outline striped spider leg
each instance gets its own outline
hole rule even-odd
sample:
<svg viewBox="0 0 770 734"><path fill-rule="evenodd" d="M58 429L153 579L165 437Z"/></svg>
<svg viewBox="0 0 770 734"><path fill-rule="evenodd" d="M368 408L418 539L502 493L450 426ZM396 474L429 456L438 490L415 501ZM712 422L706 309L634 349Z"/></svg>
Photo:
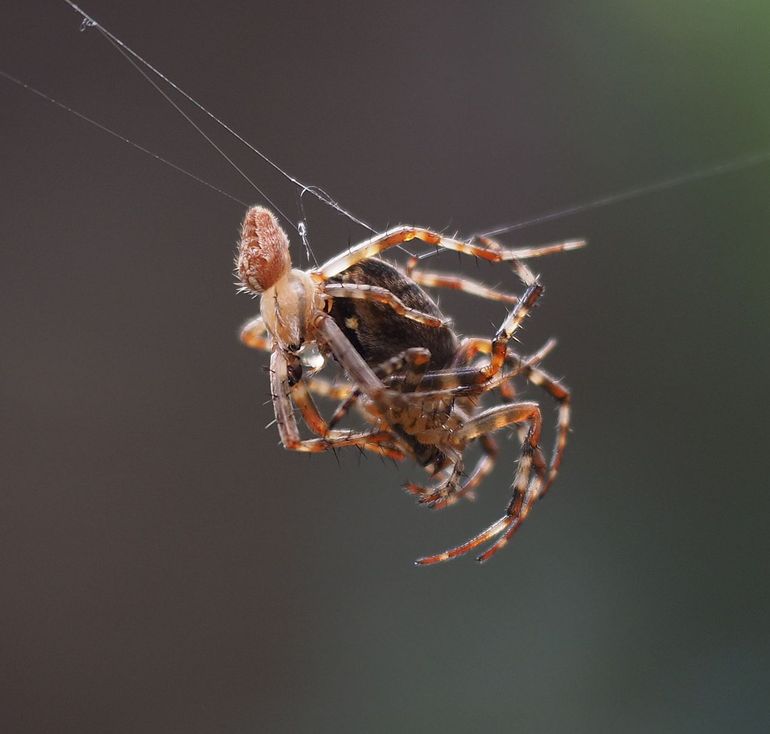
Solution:
<svg viewBox="0 0 770 734"><path fill-rule="evenodd" d="M443 288L455 290L489 300L513 304L517 302L519 297L464 277L419 268L419 258L413 257L407 262L405 270L407 276L420 285L432 288ZM586 244L584 240L572 240L553 244L518 248L513 252L517 261L550 255L581 248ZM477 239L490 250L505 252L505 248L495 240L485 236L478 236ZM499 387L503 399L511 402L516 396L511 382L505 382ZM532 274L528 270L526 284L532 280ZM519 274L515 266L513 270Z"/></svg>
<svg viewBox="0 0 770 734"><path fill-rule="evenodd" d="M498 452L496 443L490 434L481 434L473 438L478 438L483 451L475 467L465 482L447 491L428 488L412 483L408 483L407 490L418 497L421 504L425 504L434 509L440 509L453 505L463 497L473 497L473 492L492 470ZM484 385L485 391L498 389L505 402L511 403L507 398L513 378L520 375L528 376L537 365L542 362L555 345L555 340L549 340L537 353L525 358L518 355L509 349L506 361L511 370L500 374L498 378ZM465 426L475 417L479 415L478 405L479 395L474 392L465 397L460 396L454 404L453 408L460 420L460 425ZM491 342L487 339L465 338L458 352L458 357L466 355L471 359L478 353L489 353L478 348L477 341L487 348ZM447 380L445 373L441 380Z"/></svg>
<svg viewBox="0 0 770 734"><path fill-rule="evenodd" d="M481 367L471 368L462 373L454 373L454 379L459 379L464 384L481 384L492 378L502 368L508 344L541 295L544 287L520 262L520 258L532 256L533 247L519 251L485 247L456 240L427 229L401 226L366 240L324 263L311 276L323 283L365 261L380 262L372 259L377 255L391 248L416 240L435 247L475 256L491 262L510 262L525 282L527 287L523 295L517 299L513 308L498 330L493 340L493 349L488 362ZM582 246L582 240L558 245L563 250ZM466 281L468 288L473 288L472 281ZM461 288L463 283L456 281Z"/></svg>
<svg viewBox="0 0 770 734"><path fill-rule="evenodd" d="M273 352L270 338L262 317L256 317L241 327L240 340L248 347L273 353L276 363L271 363L271 386L279 430L283 444L292 450L317 452L344 445L355 445L397 459L405 458L403 453L391 446L381 431L355 434L349 431L331 431L319 412L309 392L339 399L347 396L352 388L348 385L336 385L316 377L305 378L294 385L293 398L300 410L306 424L312 428L313 432L323 438L317 439L301 440L289 399L291 390L288 386L288 365L285 358L279 362L278 352Z"/></svg>
<svg viewBox="0 0 770 734"><path fill-rule="evenodd" d="M333 430L321 415L311 394L315 394L333 399L343 399L349 396L353 388L350 384L335 384L315 376L304 376L292 384L290 373L302 370L297 364L298 357L294 356L290 358L293 370L289 367L290 361L285 355L279 359L280 352L274 349L262 317L257 317L245 323L240 332L241 341L248 347L272 353L270 370L271 376L271 395L282 444L288 449L303 452L318 452L345 446L356 446L395 460L405 459L405 453L396 446L390 434L382 430L356 433L348 430ZM315 439L301 439L298 426L291 406L292 402L298 407L305 423L319 438Z"/></svg>
<svg viewBox="0 0 770 734"><path fill-rule="evenodd" d="M524 441L521 457L513 485L513 496L505 515L481 533L463 544L435 555L421 558L416 561L416 565L433 565L465 554L501 534L500 538L488 549L476 559L481 562L488 560L505 545L527 517L532 505L541 495L541 490L546 478L546 464L541 452L535 444L539 439L541 424L539 409L536 403L513 403L494 407L472 420L466 427L466 437L474 436L474 431L486 432L528 420L532 423ZM534 468L534 476L529 480Z"/></svg>
<svg viewBox="0 0 770 734"><path fill-rule="evenodd" d="M529 382L541 388L557 402L557 419L556 438L547 478L541 491L541 497L547 492L557 475L562 462L568 438L570 427L571 405L571 393L568 387L538 366L541 360L521 359L516 353L509 349L509 353L520 362L521 366L520 374ZM491 340L487 338L471 337L463 340L463 347L471 354L489 354L492 346ZM549 340L548 345L552 348L555 344L555 340Z"/></svg>
<svg viewBox="0 0 770 734"><path fill-rule="evenodd" d="M259 316L251 319L244 323L239 332L239 339L246 347L267 352L272 352L272 342L267 331L263 318ZM308 390L313 394L333 400L345 400L353 393L354 387L349 383L335 383L315 375L304 375L303 381Z"/></svg>
<svg viewBox="0 0 770 734"><path fill-rule="evenodd" d="M552 456L546 477L537 476L527 490L523 490L520 473L514 483L514 498L509 506L506 516L467 543L440 554L420 559L420 565L427 565L459 556L486 542L502 532L501 538L479 557L479 561L487 560L505 545L520 526L535 501L544 496L557 476L566 446L569 431L571 395L569 389L533 363L522 361L522 374L527 381L544 389L558 404L557 432ZM457 278L439 273L420 272L416 270L417 260L411 259L407 271L413 279L429 287L445 287L460 290L494 300L507 300L510 296L495 291L488 293L485 286L472 283L468 284ZM471 360L478 354L492 354L494 344L490 339L466 338L458 351L458 357L464 352L466 359ZM579 243L567 246L564 243L520 250L521 256L536 257L571 249ZM512 262L515 270L526 284L536 281L534 275L521 263ZM480 237L480 241L488 248L498 251L505 250L500 244L490 238ZM503 388L509 388L510 382L500 387L504 400L513 400L512 387L507 394Z"/></svg>
<svg viewBox="0 0 770 734"><path fill-rule="evenodd" d="M405 399L385 406L375 405L375 413L410 447L417 462L441 479L428 489L408 484L409 491L424 495L426 504L442 507L459 488L463 469L462 452L464 445L455 445L450 437L475 410L475 405L468 411L454 410L456 398L461 397L468 400L500 384L501 369L506 361L507 344L541 293L542 287L534 276L513 257L513 252L493 251L492 258L498 262L508 261L514 266L527 287L524 297L518 299L493 342L493 354L484 364L446 369L456 359L457 337L446 324L431 328L426 323L408 325L394 309L386 309L370 304L360 307L353 304L343 307L344 298L337 299L330 312L338 325L370 366L380 365L410 346L427 347L434 370L413 381L412 387L400 392ZM321 267L344 285L369 286L383 284L405 304L424 313L440 314L436 306L416 284L390 265L368 255L412 238L425 240L430 236L441 237L425 230L399 228L393 236L384 236L365 242ZM485 440L488 451L479 471L473 470L473 488L492 464L493 444ZM451 240L452 248L465 252L485 249ZM333 415L332 426L345 411L355 395ZM346 268L336 275L335 271L341 267Z"/></svg>
<svg viewBox="0 0 770 734"><path fill-rule="evenodd" d="M347 446L357 446L396 459L403 459L404 455L394 444L392 434L386 430L374 430L365 432L341 431L330 430L318 411L305 385L300 381L290 386L289 368L285 354L279 350L272 351L270 366L272 399L281 440L286 449L307 452L320 452L335 448ZM301 439L292 407L292 400L298 405L306 423L321 438L309 439Z"/></svg>
<svg viewBox="0 0 770 734"><path fill-rule="evenodd" d="M481 393L494 390L543 359L555 342L549 341L538 353L524 360L518 357L509 357L506 361L513 367L481 386L458 385L425 392L421 385L430 356L427 350L416 348L409 349L375 368L375 372L390 387L400 390L407 399L406 403L389 409L385 416L376 411L369 411L376 422L383 418L416 460L438 481L428 489L409 481L404 488L418 497L420 502L434 508L446 507L471 493L491 471L497 452L496 441L487 433L463 437L462 428L471 423L478 410L478 397ZM467 480L460 485L463 464L463 453L469 441L479 438L483 452ZM335 425L340 415L362 396L355 390L338 408L328 425ZM370 407L365 398L362 407L365 415Z"/></svg>
<svg viewBox="0 0 770 734"><path fill-rule="evenodd" d="M477 355L489 356L503 352L494 340L476 338L463 340L450 360L443 356L440 365L451 363L451 367L426 373L409 388L414 402L407 408L400 407L386 416L389 426L407 426L418 445L413 445L413 454L444 461L420 461L440 481L429 489L410 483L406 488L431 507L446 507L472 491L491 470L497 452L491 435L462 433L462 429L478 417L489 418L492 431L508 425L532 423L525 436L519 471L514 482L514 499L508 511L516 515L520 500L530 488L533 496L542 495L556 476L566 443L569 413L569 392L535 365L543 358L522 359L506 345L502 364L511 362L526 379L544 388L560 401L559 423L557 440L547 477L539 442L541 421L539 413L521 413L514 404L509 411L499 406L499 414L479 414L474 401L483 393L497 386L497 380L479 381L478 377L491 362L491 357L480 366L472 364ZM509 320L515 325L519 299L509 294L501 294L469 279L437 273L419 272L417 276L423 285L430 287L447 287L494 300L516 303ZM468 481L461 485L456 481L459 465L457 454L463 451L467 442L478 437L484 451ZM406 288L375 259L353 266L362 269L356 277L387 281L391 289L402 291ZM538 291L538 278L520 260L507 256L502 262L508 262L526 286L525 296ZM378 327L387 326L388 320L371 313L355 311L355 326L350 328L351 338L363 342L359 333L372 320ZM529 257L550 254L579 246L575 243L525 249L516 252ZM358 398L360 391L355 389L330 420L332 426ZM423 560L424 563L446 560L470 549L464 546L456 550ZM516 397L508 379L499 385L503 399L510 402ZM373 348L364 344L363 355L371 362ZM399 364L392 361L375 368L393 370ZM413 294L403 300L413 305L421 300ZM486 245L500 253L503 248L490 240ZM398 375L385 383L394 387L402 377ZM501 532L507 527L497 522L491 530ZM414 429L418 415L423 421L419 432ZM535 476L530 485L529 477L534 466ZM417 284L410 278L413 289ZM412 276L416 272L412 262ZM381 338L382 329L376 335Z"/></svg>
<svg viewBox="0 0 770 734"><path fill-rule="evenodd" d="M445 423L439 430L446 436L444 440L429 443L424 440L425 432L415 434L418 443L439 451L452 465L452 471L435 491L438 498L451 484L457 473L462 451L470 441L478 438L486 443L484 454L463 490L469 489L468 485L476 486L490 470L496 451L494 444L490 445L490 433L511 425L529 424L522 447L522 453L513 487L513 498L504 517L467 543L437 555L418 559L418 565L430 565L462 555L505 530L504 535L478 560L486 560L506 544L515 530L526 517L533 502L539 497L546 478L547 465L539 445L542 428L542 420L537 403L521 403L497 405L471 417L460 415L453 406L450 416L457 427L449 432ZM423 406L425 400L444 398L450 393L457 395L469 394L470 386L458 386L415 395L419 412L411 415L425 417ZM401 426L407 424L403 413L395 417L387 416L391 424ZM418 366L426 363L427 355L423 352L419 356ZM429 419L425 428L435 430ZM401 359L396 359L393 366L397 366ZM404 383L410 378L407 370ZM409 412L409 407L402 407L402 411Z"/></svg>
<svg viewBox="0 0 770 734"><path fill-rule="evenodd" d="M462 545L436 555L418 559L417 565L430 565L462 555L500 533L505 535L478 559L486 560L504 546L527 515L531 506L538 498L546 481L548 467L540 447L542 421L539 406L532 401L493 406L473 416L463 415L452 406L446 421L436 428L429 419L425 431L414 434L418 442L436 452L450 462L451 470L440 484L433 488L434 502L448 502L463 451L469 442L475 439L489 440L489 434L511 425L528 425L522 446L520 459L513 485L513 497L505 515L481 534ZM495 449L488 448L468 481L481 480L490 469ZM426 418L421 406L430 394L416 393L416 414ZM405 408L406 413L387 417L391 424L404 425L410 408ZM445 395L451 388L432 392L432 396ZM467 390L468 386L461 386L455 391Z"/></svg>
<svg viewBox="0 0 770 734"><path fill-rule="evenodd" d="M555 442L550 462L546 467L539 445L541 428L539 411L528 416L519 412L520 403L497 406L467 419L451 439L457 443L476 437L488 439L488 433L529 417L533 424L524 438L520 463L513 485L513 498L507 509L505 516L468 542L438 554L417 560L418 565L430 565L454 558L464 554L502 534L490 548L478 557L478 561L486 561L507 544L526 518L533 504L546 493L557 476L563 457L569 432L571 395L569 389L536 365L539 359L524 359L512 355L521 364L518 373L533 384L542 388L558 402L558 418ZM448 495L437 492L425 495L423 488L415 487L422 501L435 506L446 506L455 502L478 484L473 482L478 472L482 478L491 470L494 459L487 449L468 482L453 493ZM473 338L465 341L463 345L470 353L490 354L492 347L490 339ZM536 475L529 481L533 468Z"/></svg>
<svg viewBox="0 0 770 734"><path fill-rule="evenodd" d="M543 388L558 404L558 412L556 440L547 478L539 495L544 496L557 476L566 446L570 426L571 396L569 389L546 372L533 365L523 371L526 379L533 384ZM522 249L518 251L523 259L553 254L585 245L585 241L576 241L569 243L559 243ZM467 347L477 353L491 353L491 344L490 340L476 338L465 340ZM487 236L478 236L481 243L492 250L501 251L505 249L500 243ZM533 276L528 271L522 274L530 281ZM511 399L512 396L503 395L504 399Z"/></svg>
<svg viewBox="0 0 770 734"><path fill-rule="evenodd" d="M420 279L426 286L449 287L493 300L514 302L514 308L493 342L493 348L490 352L500 365L494 364L492 358L477 365L463 357L465 349L458 347L453 333L451 340L440 342L431 335L437 332L424 329L417 335L418 326L399 322L393 327L393 318L380 310L355 308L338 312L335 318L346 329L349 336L369 364L375 364L378 357L387 357L404 344L421 344L431 346L433 366L440 369L425 374L410 388L414 398L410 410L399 408L396 413L391 410L386 419L392 428L401 425L412 436L422 432L424 441L435 444L440 431L453 430L446 421L451 417L453 423L476 412L472 405L464 415L447 407L447 401L454 398L447 390L465 386L471 388L465 393L467 402L473 393L480 394L490 389L490 382L509 357L507 343L528 312L528 303L534 303L542 288L534 274L510 252L498 261L508 261L527 288L524 298L500 293L469 279L435 273L420 273ZM382 261L369 259L349 267L345 276L363 283L382 282L401 295L406 303L419 306L422 311L435 310L435 305L413 281ZM411 484L408 490L423 497L423 501L433 506L446 506L446 500L460 487L456 481L458 462L453 462L451 478L433 491ZM576 247L578 243L563 244L544 248L530 248L520 251L528 257ZM333 426L358 398L360 390L356 390L336 411L330 422ZM508 380L499 385L504 399L511 401L515 395ZM393 361L387 359L374 369L393 371ZM484 469L491 464L493 452L488 443L489 454L482 459ZM418 427L415 411L431 415L427 422L423 419ZM505 251L492 242L495 252L499 255ZM421 461L426 468L437 466L434 462ZM430 403L426 392L431 390L435 392ZM473 487L480 473L474 471ZM387 350L382 348L382 341L388 342ZM408 270L415 274L414 262ZM436 343L436 348L430 343L432 338Z"/></svg>
<svg viewBox="0 0 770 734"><path fill-rule="evenodd" d="M417 565L431 565L463 555L500 535L499 539L476 559L481 562L486 561L505 546L524 521L534 503L546 493L558 474L566 445L569 429L570 405L570 391L538 366L524 362L521 373L528 381L544 389L557 401L559 406L557 432L552 457L548 466L541 466L539 456L531 450L531 429L524 441L522 457L513 486L513 497L504 516L467 542L438 554L418 559ZM473 347L488 353L491 349L491 341L487 339L477 339ZM527 483L530 471L534 464L535 476ZM499 406L490 410L502 409L507 406Z"/></svg>
<svg viewBox="0 0 770 734"><path fill-rule="evenodd" d="M456 440L463 435L472 436L486 420L491 430L513 423L520 423L522 418L528 417L532 423L524 439L521 458L513 486L513 497L508 507L506 515L474 538L462 545L436 555L418 559L418 565L429 565L448 560L463 554L501 534L500 538L486 551L478 557L479 562L488 560L507 543L526 517L535 501L545 494L558 473L567 439L569 424L570 393L546 373L532 365L524 365L523 372L529 381L546 389L560 404L556 443L551 463L547 470L539 445L541 426L539 410L527 416L517 409L521 404L513 404L492 408L468 421L458 433ZM474 353L495 354L495 340L474 339L468 340L463 345L469 357ZM522 262L512 261L513 266L525 283L536 283L537 279ZM530 475L534 467L534 477L530 480ZM496 243L489 242L491 246L496 247Z"/></svg>

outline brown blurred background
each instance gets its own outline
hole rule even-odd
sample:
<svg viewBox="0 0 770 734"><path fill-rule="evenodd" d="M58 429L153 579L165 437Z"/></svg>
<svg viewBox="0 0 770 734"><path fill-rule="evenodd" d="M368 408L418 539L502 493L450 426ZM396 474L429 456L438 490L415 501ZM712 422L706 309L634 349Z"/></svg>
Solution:
<svg viewBox="0 0 770 734"><path fill-rule="evenodd" d="M765 732L770 726L770 609L767 454L770 165L724 175L512 233L510 245L586 236L591 247L538 263L548 293L521 338L526 350L557 334L560 345L547 364L575 390L574 430L562 476L510 547L483 568L468 557L437 568L416 569L412 560L466 539L503 513L515 456L512 439L477 502L436 514L418 507L398 488L410 472L350 453L305 457L278 448L261 355L240 347L236 327L258 307L232 287L231 264L242 208L0 79L2 196L0 555L0 720L6 732L390 732L399 731L644 732ZM697 168L770 144L770 11L760 2L418 3L106 3L90 0L85 8L294 175L324 188L375 226L406 222L471 233ZM260 201L94 30L78 33L79 19L62 1L10 2L3 5L0 66L246 200ZM319 259L330 256L365 232L305 197L311 240ZM226 141L226 147L281 207L299 218L297 193L262 162ZM503 309L444 295L462 330L490 333ZM497 269L463 265L490 284L506 280ZM456 258L434 262L457 271Z"/></svg>

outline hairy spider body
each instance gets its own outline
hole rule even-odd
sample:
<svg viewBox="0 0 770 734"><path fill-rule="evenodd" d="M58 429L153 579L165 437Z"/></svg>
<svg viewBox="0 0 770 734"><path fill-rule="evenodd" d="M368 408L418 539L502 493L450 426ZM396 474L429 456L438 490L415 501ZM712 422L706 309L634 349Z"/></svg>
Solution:
<svg viewBox="0 0 770 734"><path fill-rule="evenodd" d="M411 369L426 370L440 370L450 366L457 352L458 338L452 329L445 323L437 327L429 327L401 316L386 306L372 301L340 298L333 301L329 313L353 346L367 364L374 368L384 365L413 349L423 350L419 359L416 353L405 358L401 364L390 366L388 377L402 373L412 359ZM444 431L451 412L447 399L425 399L407 404L391 405L382 417L398 435L421 466L444 465L446 458L428 431ZM335 283L383 287L395 295L407 306L445 321L445 317L425 291L393 266L379 259L371 258L362 261L329 280Z"/></svg>
<svg viewBox="0 0 770 734"><path fill-rule="evenodd" d="M519 260L580 247L581 240L540 248L507 250L488 240L479 245L453 239L423 228L398 227L360 243L307 272L291 268L288 239L269 210L254 206L245 216L236 267L243 289L261 295L261 316L245 324L240 337L247 346L271 351L270 380L273 404L281 441L287 449L316 452L350 444L401 460L410 455L437 480L433 487L407 486L426 505L444 508L475 489L491 470L498 448L489 434L508 426L518 426L524 442L507 514L466 544L417 561L424 565L447 560L500 536L478 560L485 560L505 545L529 512L530 507L550 486L561 463L569 422L569 392L536 366L547 350L525 360L510 349L509 343L543 292L541 283ZM520 297L502 293L465 278L417 270L412 260L405 275L375 255L413 240L494 262L509 263L526 286ZM493 338L459 338L421 285L454 289L514 305ZM508 382L518 374L547 391L560 403L557 443L549 466L540 447L542 421L537 403L511 401L515 395ZM320 366L314 356L333 356L352 384L342 389L310 373ZM358 402L371 428L360 432L333 428L354 402ZM465 482L461 482L464 450L477 439L485 452ZM328 423L319 412L310 393L344 400ZM481 410L478 398L498 388L505 403ZM301 439L292 403L318 438Z"/></svg>
<svg viewBox="0 0 770 734"><path fill-rule="evenodd" d="M427 349L430 354L429 369L435 370L447 368L454 358L458 343L457 337L434 302L422 288L391 265L379 259L372 258L361 261L334 277L329 282L383 287L395 295L407 306L420 312L433 315L445 323L437 327L430 327L399 315L390 308L377 302L340 298L333 301L329 313L351 343L370 366L380 365L409 348L416 347Z"/></svg>
<svg viewBox="0 0 770 734"><path fill-rule="evenodd" d="M388 385L395 379L402 393L409 393L409 400L391 401L384 412L373 411L374 417L381 419L400 437L417 462L434 473L452 467L439 487L429 490L413 484L408 485L413 493L421 494L424 502L437 507L437 496L449 497L457 490L463 469L462 454L469 440L460 438L462 425L476 412L477 404L472 398L489 389L486 383L470 383L463 387L461 377L477 374L472 370L464 370L467 361L464 347L460 349L460 339L447 323L438 327L429 327L401 316L386 306L366 300L337 298L328 311L350 342L364 359ZM393 266L375 257L357 263L333 278L329 282L386 288L410 308L433 315L445 322L445 317L431 298L417 283ZM438 380L439 389L428 395L423 389L432 380ZM332 417L329 425L335 425L346 411L346 406ZM455 388L448 394L445 388Z"/></svg>

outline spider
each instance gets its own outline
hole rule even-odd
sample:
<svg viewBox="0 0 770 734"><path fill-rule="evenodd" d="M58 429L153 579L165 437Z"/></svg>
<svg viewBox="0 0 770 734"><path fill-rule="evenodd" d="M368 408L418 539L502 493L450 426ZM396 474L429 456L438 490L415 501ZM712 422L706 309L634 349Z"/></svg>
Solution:
<svg viewBox="0 0 770 734"><path fill-rule="evenodd" d="M236 266L243 289L261 295L261 316L244 325L240 337L247 346L271 351L270 376L273 405L282 443L288 449L315 452L350 444L399 459L411 455L440 481L430 488L409 484L408 489L431 507L445 507L472 491L491 470L498 448L488 434L509 425L529 424L507 514L466 544L416 561L423 566L456 557L503 533L478 560L486 560L504 546L524 519L534 501L546 491L558 472L569 426L569 392L536 366L545 353L524 360L509 349L509 341L543 292L540 282L519 259L580 247L583 242L569 242L550 247L507 250L487 239L482 245L461 242L426 229L402 226L368 239L308 272L291 268L288 239L269 210L254 206L245 215ZM408 276L373 256L412 240L497 262L509 262L527 287L520 299L467 279L417 270L411 261ZM460 341L437 307L418 285L453 288L515 305L493 339L471 338ZM506 400L513 396L506 383L517 374L546 389L560 404L558 435L551 464L547 466L540 447L542 421L537 403L508 403L478 412L474 398L497 387ZM351 388L339 388L315 376L302 376L305 367L317 368L330 353L352 380ZM356 433L332 428L359 397L373 429ZM463 450L473 440L478 438L485 452L465 483L461 483ZM312 393L345 399L330 423L324 420L311 397ZM291 402L297 405L306 424L319 438L301 440ZM486 355L482 363L473 363L476 356Z"/></svg>

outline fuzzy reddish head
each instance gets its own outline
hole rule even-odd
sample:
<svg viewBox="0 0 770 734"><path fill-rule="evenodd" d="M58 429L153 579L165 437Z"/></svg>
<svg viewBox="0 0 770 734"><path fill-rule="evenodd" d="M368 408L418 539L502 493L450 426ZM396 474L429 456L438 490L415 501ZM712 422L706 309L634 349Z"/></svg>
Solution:
<svg viewBox="0 0 770 734"><path fill-rule="evenodd" d="M254 206L248 210L244 218L236 263L236 271L245 288L257 293L261 293L274 285L280 278L288 273L291 268L288 237L279 224L274 214L264 207Z"/></svg>

